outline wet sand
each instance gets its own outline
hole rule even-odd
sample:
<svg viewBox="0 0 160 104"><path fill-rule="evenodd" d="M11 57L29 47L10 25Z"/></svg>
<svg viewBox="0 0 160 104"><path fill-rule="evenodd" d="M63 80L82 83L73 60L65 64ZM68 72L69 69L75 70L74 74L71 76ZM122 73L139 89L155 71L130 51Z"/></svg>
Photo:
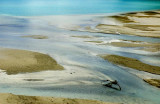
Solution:
<svg viewBox="0 0 160 104"><path fill-rule="evenodd" d="M126 80L130 83L124 83L124 85L127 89L132 90L132 86L129 86L131 82L134 86L135 85L133 89L136 91L135 96L139 98L140 97L152 100L149 95L149 91L147 91L148 89L152 89L152 87L147 85L147 83L145 87L141 85L140 89L145 88L146 89L147 87L146 91L143 90L139 90L139 85L141 81L139 78L138 80L127 72L123 75L123 68L122 70L122 74L119 70L119 72L114 69L113 68L114 72L107 70L109 69L106 64L101 58L97 58L96 54L102 54L106 53L111 50L112 54L116 54L115 50L119 50L117 52L121 51L121 48L113 47L117 49L113 50L107 47L95 45L96 44L101 44L105 43L116 42L113 40L127 39L123 37L127 35L109 35L108 37L104 37L108 35L106 34L97 34L85 32L65 31L56 31L57 29L51 28L52 32L47 34L48 30L48 29L44 32L47 36L51 37L51 42L40 40L33 40L38 39L35 35L26 37L29 39L21 38L19 39L26 40L27 40L26 45L20 47L17 45L18 48L23 49L30 50L34 50L34 48L38 48L36 50L37 52L48 53L52 55L59 56L55 59L61 59L57 61L63 64L66 70L62 71L47 71L35 73L26 73L24 75L22 71L23 77L27 74L29 74L29 77L26 77L22 78L22 82L26 82L23 85L27 87L28 83L32 83L37 89L40 86L36 83L38 83L42 86L47 86L46 90L47 89L49 84L49 87L51 82L54 86L50 87L54 89L55 83L57 81L56 85L64 85L65 87L62 87L62 90L58 88L59 89L49 91L51 92L43 96L58 96L56 95L60 93L57 90L60 90L60 92L63 95L67 89L65 89L67 85L75 85L79 84L78 87L72 87L71 86L69 90L74 92L74 89L79 90L81 91L75 93L70 96L73 98L85 98L78 95L79 93L85 95L86 92L87 93L91 95L85 96L86 99L96 99L104 101L112 101L132 103L138 98L132 99L130 99L130 93L129 95L127 91L120 92L126 96L126 97L122 96L120 97L118 93L113 92L113 96L114 97L106 98L110 96L110 90L106 89L102 92L99 94L103 93L102 94L106 91L107 94L101 97L97 98L98 95L97 96L93 98L92 95L96 95L97 93L98 92L94 93L97 89L93 89L87 88L81 89L77 88L82 86L80 85L94 85L101 80L98 79L118 79L119 76L125 76L126 79L120 83L126 82ZM128 43L138 44L142 43L143 45L143 42L140 42L136 41L135 43L132 41L132 42L125 40L127 41L123 41L123 43ZM20 33L23 34L41 34L40 30L37 31L39 32L27 33ZM158 93L152 92L154 99L158 100L157 99L159 95L155 95ZM15 44L11 44L5 43L6 45L10 47L14 46L15 49ZM105 73L95 70L96 68L101 70L101 66L104 68L102 68ZM47 25L49 28L55 25L51 23ZM93 69L89 69L91 68L85 66L90 65L94 67ZM18 73L16 77L18 81L21 76L19 77ZM145 99L144 100L136 101L138 102L142 102L142 104L144 103ZM18 43L16 44L21 44L21 41L15 41L13 41ZM116 36L121 36L124 38L119 38L117 39ZM11 84L8 85L12 87L12 78L12 76L11 78ZM25 46L31 46L33 45L33 48L29 48ZM41 95L43 94L39 91L37 95ZM49 19L52 21L57 21L52 18ZM84 70L83 72L82 68L78 66L83 66ZM44 89L40 90L47 93L45 89L43 90ZM13 75L6 75L8 76L3 78L6 78ZM100 86L98 89L98 91L102 89L103 90ZM62 96L68 98L69 96L70 95L65 95L67 96ZM130 37L131 41L133 36L129 36ZM48 80L44 79L48 76ZM28 92L28 90L30 86L26 88ZM111 98L113 100L105 100ZM6 83L8 83L9 80L6 80ZM39 26L39 22L38 21L37 26ZM56 30L55 34L53 36L54 30L55 32ZM145 42L145 37L141 37L139 38L144 38ZM141 93L144 95L139 95L139 93ZM49 20L47 17L44 19ZM19 34L17 35L16 33L16 36L20 36ZM7 40L8 43L11 40ZM95 76L94 73L98 73ZM19 86L19 83L15 85ZM18 88L17 86L18 91L21 91ZM15 92L15 94L20 94L16 92ZM40 51L43 49L45 51ZM55 54L56 50L58 52ZM46 77L39 76L42 75ZM117 98L121 100L119 100L115 99ZM34 38L34 39L30 39L29 38ZM80 79L81 76L83 79ZM114 34L118 34L120 33L116 33ZM154 38L150 38L148 39L152 39ZM112 48L112 46L108 46L110 47ZM121 70L121 68L117 69ZM55 75L59 75L58 77ZM5 44L4 46L1 47L5 47ZM37 45L37 47L35 46L34 45ZM109 73L109 75L107 74L106 73ZM45 82L46 84L42 83ZM143 41L143 39L140 40ZM27 41L30 40L30 42ZM2 75L4 75L3 72ZM38 77L35 76L38 75ZM110 77L113 76L113 78ZM68 19L71 20L73 19ZM60 24L62 23L57 23ZM30 28L33 29L35 28ZM68 56L67 58L65 57ZM63 61L60 60L62 59ZM53 93L55 94L50 94Z"/></svg>
<svg viewBox="0 0 160 104"><path fill-rule="evenodd" d="M64 68L60 65L51 57L49 55L36 52L29 51L25 50L11 49L4 48L0 48L0 69L4 70L8 74L14 74L30 72L35 72L47 70L61 70Z"/></svg>
<svg viewBox="0 0 160 104"><path fill-rule="evenodd" d="M119 104L117 103L111 103L103 102L92 100L87 100L77 99L61 98L48 97L32 96L30 96L16 95L4 93L0 93L0 104Z"/></svg>
<svg viewBox="0 0 160 104"><path fill-rule="evenodd" d="M97 43L102 43L104 41L83 41L86 42Z"/></svg>
<svg viewBox="0 0 160 104"><path fill-rule="evenodd" d="M36 39L48 39L48 37L47 36L39 35L28 35L24 36L21 37L23 37Z"/></svg>
<svg viewBox="0 0 160 104"><path fill-rule="evenodd" d="M156 11L150 11L140 12L136 12L121 14L110 16L101 16L99 20L96 22L99 22L94 28L90 26L82 26L77 29L78 28L73 28L73 30L77 30L84 31L100 33L110 34L114 34L118 35L120 34L129 35L133 35L145 37L149 37L160 38L160 34L159 36L160 30L160 11L158 10ZM104 22L105 21L107 22Z"/></svg>
<svg viewBox="0 0 160 104"><path fill-rule="evenodd" d="M93 38L95 37L87 36L73 36L71 37L82 38Z"/></svg>
<svg viewBox="0 0 160 104"><path fill-rule="evenodd" d="M147 64L144 63L136 59L126 57L117 55L101 55L102 58L109 61L110 62L114 64L120 65L126 67L127 67L141 71L143 71L154 74L160 75L160 67L158 66L154 66ZM150 84L159 88L160 88L159 86L160 84L160 79L144 79L144 81Z"/></svg>
<svg viewBox="0 0 160 104"><path fill-rule="evenodd" d="M113 42L107 44L105 45L110 45L118 47L141 47L141 50L152 52L156 52L160 51L160 44L158 43L154 43L144 42L140 41L142 42L135 41L133 42L128 40L128 41ZM104 45L103 43L102 45Z"/></svg>
<svg viewBox="0 0 160 104"><path fill-rule="evenodd" d="M160 75L160 67L158 66L154 66L147 64L144 63L136 59L126 57L117 55L105 55L107 56L102 56L103 59L104 57L104 59L109 61L115 64L121 65L127 67L135 69L141 71L150 72L148 73L156 74Z"/></svg>
<svg viewBox="0 0 160 104"><path fill-rule="evenodd" d="M144 79L145 82L149 83L149 84L157 87L160 88L160 79Z"/></svg>

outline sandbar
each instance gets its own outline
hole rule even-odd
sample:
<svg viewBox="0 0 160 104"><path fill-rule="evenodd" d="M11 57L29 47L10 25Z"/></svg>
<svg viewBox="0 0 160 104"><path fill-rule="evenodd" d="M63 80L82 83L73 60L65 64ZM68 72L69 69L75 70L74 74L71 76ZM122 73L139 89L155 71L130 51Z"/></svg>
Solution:
<svg viewBox="0 0 160 104"><path fill-rule="evenodd" d="M47 70L61 70L64 68L55 61L57 60L55 60L50 56L49 55L37 52L29 51L25 50L13 49L4 48L0 48L0 69L4 70L8 74L14 74L30 72L35 72Z"/></svg>
<svg viewBox="0 0 160 104"><path fill-rule="evenodd" d="M113 42L106 44L109 45L110 45L118 47L141 47L141 50L152 52L156 52L160 51L160 44L158 43L154 43L144 42L140 42L136 41L138 42L134 41L136 42L128 41L121 41L119 42Z"/></svg>
<svg viewBox="0 0 160 104"><path fill-rule="evenodd" d="M102 43L104 41L86 41L84 42L96 43Z"/></svg>
<svg viewBox="0 0 160 104"><path fill-rule="evenodd" d="M159 88L160 88L160 79L145 79L143 80L153 86L155 86Z"/></svg>
<svg viewBox="0 0 160 104"><path fill-rule="evenodd" d="M93 38L95 37L89 36L73 36L71 37L80 38Z"/></svg>
<svg viewBox="0 0 160 104"><path fill-rule="evenodd" d="M82 27L85 30L82 31L94 32L99 33L112 34L121 35L119 34L128 35L133 35L145 37L149 37L160 38L160 19L160 10L156 10L158 11L153 11L135 12L127 13L123 14L119 14L110 16L101 16L98 20L99 23L93 28L94 27L89 26L83 27L82 26L76 31L80 31ZM109 22L104 22L104 21L108 21Z"/></svg>
<svg viewBox="0 0 160 104"><path fill-rule="evenodd" d="M159 66L155 66L144 63L136 59L132 58L124 57L125 56L113 55L105 55L100 57L102 57L102 58L111 62L112 63L127 67L135 69L141 71L149 72L150 73L160 75L160 67Z"/></svg>
<svg viewBox="0 0 160 104"><path fill-rule="evenodd" d="M23 37L36 39L48 39L48 37L43 35L24 35L26 36L21 36Z"/></svg>
<svg viewBox="0 0 160 104"><path fill-rule="evenodd" d="M16 95L8 93L0 93L0 104L119 104L117 103L110 103L92 100L75 99L63 98L46 97L35 96L31 96L17 95Z"/></svg>

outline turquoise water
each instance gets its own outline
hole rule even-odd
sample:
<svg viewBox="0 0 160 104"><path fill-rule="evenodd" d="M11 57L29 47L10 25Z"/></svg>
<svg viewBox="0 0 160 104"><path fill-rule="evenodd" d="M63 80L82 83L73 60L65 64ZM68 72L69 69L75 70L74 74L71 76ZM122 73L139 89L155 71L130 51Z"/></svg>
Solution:
<svg viewBox="0 0 160 104"><path fill-rule="evenodd" d="M78 14L86 14L105 13L114 13L121 12L136 11L151 10L156 9L160 9L160 0L0 0L0 14L4 14L25 16L29 16L48 15L59 15Z"/></svg>

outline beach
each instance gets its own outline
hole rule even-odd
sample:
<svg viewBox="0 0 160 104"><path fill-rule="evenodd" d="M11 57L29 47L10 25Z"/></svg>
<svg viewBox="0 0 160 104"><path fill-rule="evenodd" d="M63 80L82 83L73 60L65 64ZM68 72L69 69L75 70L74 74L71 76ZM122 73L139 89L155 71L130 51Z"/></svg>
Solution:
<svg viewBox="0 0 160 104"><path fill-rule="evenodd" d="M74 15L40 16L10 16L2 15L0 18L3 22L1 22L0 47L0 83L1 85L0 90L1 94L0 103L9 104L16 104L18 100L20 104L25 102L27 104L33 103L34 104L111 104L124 103L131 104L158 104L160 95L159 91L160 69L160 62L159 58L160 46L159 39L160 25L159 26L160 18L160 13L158 9L154 11L135 12L110 15L105 14L85 15ZM108 87L105 87L100 83L104 80L117 80L122 88L122 91L118 91ZM89 99L87 100L80 100L82 99ZM106 102L113 102L111 103L104 103Z"/></svg>

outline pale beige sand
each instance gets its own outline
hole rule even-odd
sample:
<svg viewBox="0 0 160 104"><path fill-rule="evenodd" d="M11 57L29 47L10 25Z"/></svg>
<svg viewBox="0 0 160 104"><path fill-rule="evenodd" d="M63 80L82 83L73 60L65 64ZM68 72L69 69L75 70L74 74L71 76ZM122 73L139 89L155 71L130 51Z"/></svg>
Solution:
<svg viewBox="0 0 160 104"><path fill-rule="evenodd" d="M144 63L136 59L126 57L117 55L104 55L100 57L105 58L103 59L107 60L115 64L121 65L127 67L135 69L141 71L150 72L148 73L156 74L160 75L160 67L158 66L154 66L147 64Z"/></svg>
<svg viewBox="0 0 160 104"><path fill-rule="evenodd" d="M122 14L117 15L113 16L105 16L101 17L102 22L95 27L96 28L91 28L90 26L82 27L81 26L78 30L82 28L85 29L82 31L95 32L100 33L104 33L109 34L107 33L115 34L119 34L132 35L148 37L153 37L160 38L160 11L148 11L144 12L138 12ZM102 21L111 21L109 22L104 22ZM111 23L113 24L108 24ZM73 29L75 30L77 29Z"/></svg>
<svg viewBox="0 0 160 104"><path fill-rule="evenodd" d="M46 70L61 70L64 68L56 62L53 58L48 55L36 52L29 51L25 50L12 49L0 48L0 69L5 70L7 74L14 74L21 73L32 72L36 72Z"/></svg>
<svg viewBox="0 0 160 104"><path fill-rule="evenodd" d="M160 79L144 79L145 82L149 83L149 84L157 87L160 88Z"/></svg>
<svg viewBox="0 0 160 104"><path fill-rule="evenodd" d="M77 99L61 98L48 97L32 96L15 95L12 94L0 93L0 104L119 104L117 103L111 103L103 102L92 100L87 100Z"/></svg>
<svg viewBox="0 0 160 104"><path fill-rule="evenodd" d="M27 36L23 36L21 37L26 37L36 39L48 39L48 37L47 36L39 35L25 35Z"/></svg>

